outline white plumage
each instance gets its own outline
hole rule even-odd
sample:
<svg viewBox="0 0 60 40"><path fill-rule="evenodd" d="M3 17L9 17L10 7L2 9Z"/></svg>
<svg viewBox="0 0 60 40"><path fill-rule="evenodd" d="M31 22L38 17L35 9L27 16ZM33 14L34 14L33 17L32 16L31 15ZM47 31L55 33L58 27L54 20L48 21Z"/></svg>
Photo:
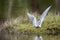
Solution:
<svg viewBox="0 0 60 40"><path fill-rule="evenodd" d="M42 14L40 17L41 18L37 21L36 22L36 17L29 13L27 13L27 14L29 18L32 22L35 27L41 27L41 25L44 19L51 7L50 5Z"/></svg>

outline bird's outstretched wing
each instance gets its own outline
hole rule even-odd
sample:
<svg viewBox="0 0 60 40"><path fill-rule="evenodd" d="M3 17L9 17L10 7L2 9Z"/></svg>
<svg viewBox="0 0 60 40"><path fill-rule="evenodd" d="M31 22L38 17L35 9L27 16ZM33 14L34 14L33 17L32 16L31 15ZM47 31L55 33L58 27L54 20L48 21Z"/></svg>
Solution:
<svg viewBox="0 0 60 40"><path fill-rule="evenodd" d="M36 17L28 13L27 14L29 18L33 23L33 25L36 25Z"/></svg>
<svg viewBox="0 0 60 40"><path fill-rule="evenodd" d="M42 14L40 17L39 21L36 23L39 25L41 25L44 19L48 12L51 7L50 5Z"/></svg>

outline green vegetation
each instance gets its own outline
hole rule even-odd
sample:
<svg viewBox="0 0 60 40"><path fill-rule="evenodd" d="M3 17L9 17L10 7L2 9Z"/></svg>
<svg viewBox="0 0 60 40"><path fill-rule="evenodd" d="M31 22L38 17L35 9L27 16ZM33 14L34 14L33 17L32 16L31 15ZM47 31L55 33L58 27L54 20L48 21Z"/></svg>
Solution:
<svg viewBox="0 0 60 40"><path fill-rule="evenodd" d="M8 32L16 32L17 33L17 32L24 32L24 33L49 33L49 32L52 32L54 34L54 33L57 33L60 30L60 16L58 16L58 15L60 11L57 10L60 8L60 6L59 5L57 6L56 4L59 2L60 3L59 1L58 2L56 1L57 3L55 3L55 0L54 1L53 0L35 0L35 4L36 6L38 5L39 6L39 9L41 14L47 7L51 5L52 7L51 9L53 12L49 12L49 14L46 16L46 18L44 19L44 22L42 23L42 27L41 28L35 28L29 19L28 18L26 14L26 7L29 11L33 11L35 9L31 6L31 3L33 3L32 0L15 0L13 1L12 5L9 4L10 0L9 1L8 0L0 0L0 24L3 24L7 19L12 19L12 18L14 19L15 18L19 17L20 16L19 20L20 19L20 22L18 24L16 24L15 25L13 23L14 20L12 21L12 26L10 25L7 27L4 26L4 28L3 27L2 28L0 27L0 30L4 32L7 32L8 31ZM13 7L10 8L11 10L10 10L11 11L10 14L8 13L9 5ZM9 23L7 23L7 26ZM59 8L57 8L59 6ZM57 11L55 12L55 10ZM53 13L54 11L55 13ZM11 18L9 18L11 16ZM8 21L9 22L9 21ZM2 29L2 30L1 30Z"/></svg>
<svg viewBox="0 0 60 40"><path fill-rule="evenodd" d="M31 22L28 18L27 15L24 17L22 16L23 19L19 18L21 19L19 24L11 26L13 28L8 28L10 27L6 28L10 31L16 32L29 33L50 33L54 34L59 32L60 30L60 16L56 15L54 15L51 13L49 13L44 20L42 24L42 27L40 28L35 28ZM12 31L12 29L13 29L13 30Z"/></svg>

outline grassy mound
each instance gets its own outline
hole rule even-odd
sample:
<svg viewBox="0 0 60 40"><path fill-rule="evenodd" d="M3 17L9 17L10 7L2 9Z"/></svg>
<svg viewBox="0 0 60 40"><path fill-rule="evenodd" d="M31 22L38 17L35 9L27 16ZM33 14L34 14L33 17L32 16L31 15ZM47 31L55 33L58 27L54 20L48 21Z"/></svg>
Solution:
<svg viewBox="0 0 60 40"><path fill-rule="evenodd" d="M27 33L53 33L53 34L60 30L60 16L56 15L52 15L54 14L50 15L52 14L48 14L44 20L42 24L42 27L40 28L36 28L31 24L33 23L29 20L27 16L22 17L20 18L20 22L16 25L10 26L13 28L10 28L10 31L18 32ZM12 30L13 29L15 30Z"/></svg>

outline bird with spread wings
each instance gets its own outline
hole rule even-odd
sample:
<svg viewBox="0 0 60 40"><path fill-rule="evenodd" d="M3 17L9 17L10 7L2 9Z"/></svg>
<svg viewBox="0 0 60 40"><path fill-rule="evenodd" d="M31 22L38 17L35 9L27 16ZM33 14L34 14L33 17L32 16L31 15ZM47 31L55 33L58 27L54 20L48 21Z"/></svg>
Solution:
<svg viewBox="0 0 60 40"><path fill-rule="evenodd" d="M27 14L29 18L32 22L35 27L41 27L42 23L44 19L51 7L50 5L42 14L40 17L41 18L37 21L36 22L36 17L31 14L28 12Z"/></svg>

